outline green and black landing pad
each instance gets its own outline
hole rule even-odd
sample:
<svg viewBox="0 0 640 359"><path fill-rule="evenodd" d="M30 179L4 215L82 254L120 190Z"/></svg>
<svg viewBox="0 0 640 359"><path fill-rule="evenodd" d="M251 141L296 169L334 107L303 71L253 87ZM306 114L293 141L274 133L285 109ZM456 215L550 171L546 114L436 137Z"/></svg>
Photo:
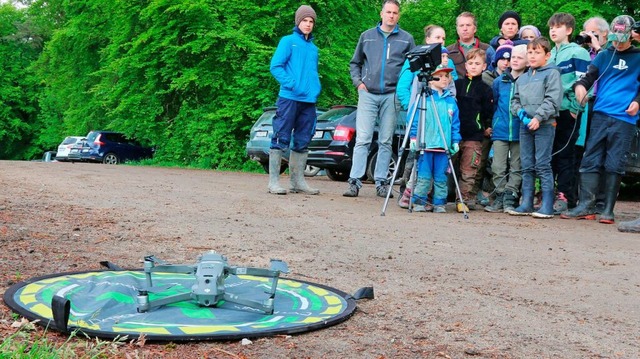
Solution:
<svg viewBox="0 0 640 359"><path fill-rule="evenodd" d="M140 270L109 270L54 274L30 279L14 285L5 292L3 299L12 310L30 320L39 320L39 324L65 333L77 330L93 337L112 338L128 335L131 339L144 335L147 340L167 341L230 340L307 332L331 326L347 320L353 313L356 307L356 298L373 298L373 289L369 287L360 289L352 296L338 290L321 285L285 278L279 279L274 304L274 314L270 315L229 302L222 303L217 307L200 307L193 301L186 301L163 306L144 313L137 312L136 297L139 289L145 286L145 273ZM169 273L154 273L154 286L166 286L171 287L162 293L149 293L151 300L173 295L190 292L194 279L193 275ZM226 288L232 288L233 293L246 297L262 298L269 282L267 278L231 274L226 280Z"/></svg>

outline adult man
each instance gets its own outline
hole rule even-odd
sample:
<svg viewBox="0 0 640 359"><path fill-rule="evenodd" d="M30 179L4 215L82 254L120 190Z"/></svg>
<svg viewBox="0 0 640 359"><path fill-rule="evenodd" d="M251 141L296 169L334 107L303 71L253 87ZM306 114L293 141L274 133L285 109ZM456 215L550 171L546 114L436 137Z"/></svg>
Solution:
<svg viewBox="0 0 640 359"><path fill-rule="evenodd" d="M466 53L473 48L479 48L486 51L486 63L490 64L493 60L495 52L488 44L482 42L476 37L477 25L477 21L474 14L470 12L462 12L456 19L456 29L458 36L458 40L447 47L449 54L449 58L453 60L459 77L464 77L466 74L465 64L466 60Z"/></svg>
<svg viewBox="0 0 640 359"><path fill-rule="evenodd" d="M353 56L350 62L350 70L352 81L358 92L358 108L356 116L356 143L354 151L348 189L343 195L347 197L357 197L362 184L360 179L365 173L369 149L373 136L375 123L379 118L378 152L374 176L376 187L376 194L381 197L386 197L389 187L387 177L389 165L392 154L392 142L395 131L398 114L400 106L396 102L395 91L400 71L404 62L406 53L410 51L415 45L413 37L405 31L400 29L397 24L400 16L399 11L399 3L395 0L385 0L380 14L381 20L377 26L362 33L360 37Z"/></svg>
<svg viewBox="0 0 640 359"><path fill-rule="evenodd" d="M591 38L587 43L589 47L589 52L592 59L596 56L598 52L605 48L608 40L607 39L609 26L608 22L604 19L600 17L591 17L584 22L583 27L583 31L579 34L582 36L588 36Z"/></svg>
<svg viewBox="0 0 640 359"><path fill-rule="evenodd" d="M622 176L624 173L632 138L635 131L640 105L640 96L638 92L640 85L640 50L631 45L631 28L635 21L629 16L623 15L615 18L611 24L609 37L613 46L600 52L589 66L587 74L575 84L575 94L578 101L585 104L588 91L597 79L598 83L598 93L594 108L593 122L587 139L585 152L580 168L579 205L572 210L562 213L561 217L567 219L595 219L595 198L602 171L604 176L605 207L600 215L599 223L614 224L614 208Z"/></svg>
<svg viewBox="0 0 640 359"><path fill-rule="evenodd" d="M318 72L318 48L312 43L313 37L311 33L314 28L317 13L309 6L302 4L295 13L295 26L291 35L286 36L281 39L271 61L270 71L280 85L279 97L277 101L277 111L273 123L274 134L271 140L269 160L269 182L268 189L269 193L282 195L288 192L279 185L279 175L283 150L290 146L293 130L293 145L291 149L289 163L291 192L301 192L315 195L320 191L309 187L304 178L304 174L308 153L308 145L313 135L316 121L316 102L321 90Z"/></svg>

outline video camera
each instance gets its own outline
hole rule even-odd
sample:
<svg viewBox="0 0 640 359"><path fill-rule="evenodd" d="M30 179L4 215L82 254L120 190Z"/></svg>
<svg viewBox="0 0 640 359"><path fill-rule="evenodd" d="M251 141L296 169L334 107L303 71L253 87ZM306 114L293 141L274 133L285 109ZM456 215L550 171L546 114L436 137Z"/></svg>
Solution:
<svg viewBox="0 0 640 359"><path fill-rule="evenodd" d="M405 55L409 61L410 69L413 72L419 71L427 73L432 73L441 62L442 59L441 54L441 43L434 43L436 44L419 45Z"/></svg>
<svg viewBox="0 0 640 359"><path fill-rule="evenodd" d="M591 36L590 36L586 34L584 35L577 35L574 40L575 43L579 45L588 44L592 43ZM600 39L599 38L598 34L593 33L596 39Z"/></svg>

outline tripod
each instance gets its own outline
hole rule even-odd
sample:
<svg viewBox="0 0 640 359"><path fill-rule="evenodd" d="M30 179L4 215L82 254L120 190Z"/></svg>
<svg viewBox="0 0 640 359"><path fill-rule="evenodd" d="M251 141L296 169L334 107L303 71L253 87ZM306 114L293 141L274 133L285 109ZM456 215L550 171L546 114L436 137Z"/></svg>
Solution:
<svg viewBox="0 0 640 359"><path fill-rule="evenodd" d="M418 123L417 138L423 141L424 137L427 106L427 97L431 97L431 103L438 127L439 132L442 139L444 150L446 155L456 188L458 200L462 203L463 215L465 219L469 218L463 199L453 164L452 157L437 109L432 93L432 89L428 86L428 82L434 79L431 74L421 71L418 75L418 79L421 84L421 88L413 103L415 104L410 115L403 140L398 152L398 158L401 159L408 141L415 116L418 110L420 110L419 114ZM415 159L414 165L412 169L413 187L415 192L415 187L417 180L417 166L419 158L424 152L425 143L418 143L419 152ZM386 210L392 189L390 185L382 209L381 216L385 215ZM391 181L392 185L394 183L400 166L396 166ZM413 202L413 194L409 203L409 211L412 212Z"/></svg>

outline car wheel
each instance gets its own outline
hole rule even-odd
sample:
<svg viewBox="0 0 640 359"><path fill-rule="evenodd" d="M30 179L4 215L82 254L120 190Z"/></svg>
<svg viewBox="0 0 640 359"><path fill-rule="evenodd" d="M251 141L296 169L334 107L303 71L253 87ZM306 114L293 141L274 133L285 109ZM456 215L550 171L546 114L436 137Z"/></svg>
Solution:
<svg viewBox="0 0 640 359"><path fill-rule="evenodd" d="M115 153L107 153L103 158L103 163L106 164L117 164L121 161Z"/></svg>
<svg viewBox="0 0 640 359"><path fill-rule="evenodd" d="M260 162L260 163L262 166L264 171L268 174L269 172L269 163L267 162ZM286 170L288 166L284 163L282 163L280 169L280 174L284 173Z"/></svg>
<svg viewBox="0 0 640 359"><path fill-rule="evenodd" d="M366 177L371 181L375 182L375 177L374 177L377 158L378 153L377 151L370 157L366 171ZM389 165L389 170L387 176L387 180L389 181L393 175L397 165L397 154L393 153ZM401 177L403 172L398 171L397 177ZM396 178L396 180L398 179L400 178Z"/></svg>
<svg viewBox="0 0 640 359"><path fill-rule="evenodd" d="M349 179L349 173L336 170L326 169L325 171L328 178L334 181L339 181L343 182Z"/></svg>
<svg viewBox="0 0 640 359"><path fill-rule="evenodd" d="M304 176L309 177L311 177L316 176L321 169L321 168L309 165L306 165L304 173Z"/></svg>

